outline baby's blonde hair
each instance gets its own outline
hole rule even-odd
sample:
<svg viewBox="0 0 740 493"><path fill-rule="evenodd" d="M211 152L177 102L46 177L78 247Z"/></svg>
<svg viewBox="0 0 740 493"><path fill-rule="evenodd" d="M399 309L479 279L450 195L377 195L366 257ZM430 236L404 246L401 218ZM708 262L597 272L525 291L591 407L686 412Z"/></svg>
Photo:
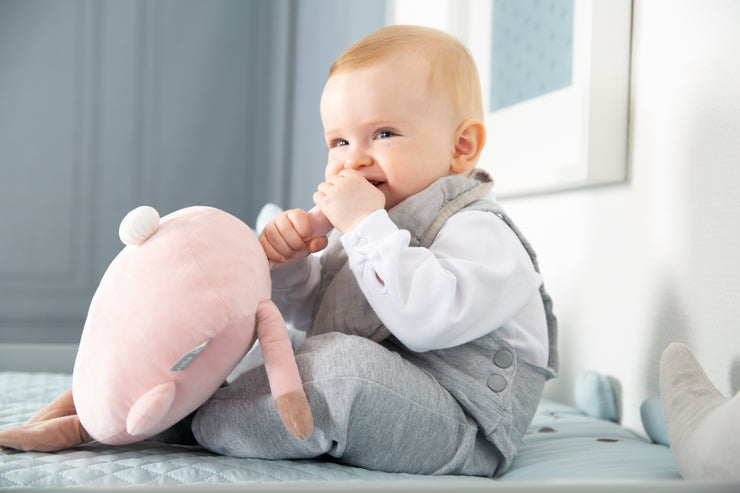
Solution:
<svg viewBox="0 0 740 493"><path fill-rule="evenodd" d="M448 98L456 115L460 122L473 118L483 120L482 98L478 72L474 61L468 50L455 37L436 29L412 25L393 25L379 29L359 41L349 48L332 64L329 76L371 65L407 50L424 55L430 64L430 71L428 85L430 92Z"/></svg>

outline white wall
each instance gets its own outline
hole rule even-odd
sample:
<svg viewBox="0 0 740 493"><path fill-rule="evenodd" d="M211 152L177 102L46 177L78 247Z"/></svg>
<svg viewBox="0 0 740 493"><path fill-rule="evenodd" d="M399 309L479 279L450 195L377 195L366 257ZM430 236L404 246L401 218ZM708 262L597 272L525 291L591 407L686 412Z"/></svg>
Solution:
<svg viewBox="0 0 740 493"><path fill-rule="evenodd" d="M659 356L670 341L684 341L692 347L712 380L726 396L740 389L740 111L740 2L732 0L635 0L633 23L629 182L621 185L504 201L506 207L538 250L547 287L552 294L560 324L562 377L548 384L547 394L572 403L572 382L579 370L592 369L617 377L623 386L624 424L640 430L639 405L648 395L658 395Z"/></svg>

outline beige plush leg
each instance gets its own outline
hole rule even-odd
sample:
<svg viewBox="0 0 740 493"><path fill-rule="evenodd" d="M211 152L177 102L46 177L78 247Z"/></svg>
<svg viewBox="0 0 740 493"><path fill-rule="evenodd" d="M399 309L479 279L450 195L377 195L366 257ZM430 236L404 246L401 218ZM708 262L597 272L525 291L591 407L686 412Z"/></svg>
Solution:
<svg viewBox="0 0 740 493"><path fill-rule="evenodd" d="M65 449L91 441L92 439L82 426L76 413L72 399L72 393L71 388L41 410L24 425L0 431L0 447L12 448L20 450L49 452Z"/></svg>
<svg viewBox="0 0 740 493"><path fill-rule="evenodd" d="M661 361L660 384L664 418L671 448L681 474L686 479L709 480L740 480L740 392L730 399L722 395L712 384L686 344L673 343L664 351Z"/></svg>
<svg viewBox="0 0 740 493"><path fill-rule="evenodd" d="M28 424L22 426L0 431L0 444L5 447L19 450L49 452L69 448L86 443L92 440L82 426L77 415L70 415L44 421Z"/></svg>
<svg viewBox="0 0 740 493"><path fill-rule="evenodd" d="M62 394L42 409L26 423L29 424L45 421L55 418L76 414L76 410L74 406L73 399L72 389L69 389Z"/></svg>

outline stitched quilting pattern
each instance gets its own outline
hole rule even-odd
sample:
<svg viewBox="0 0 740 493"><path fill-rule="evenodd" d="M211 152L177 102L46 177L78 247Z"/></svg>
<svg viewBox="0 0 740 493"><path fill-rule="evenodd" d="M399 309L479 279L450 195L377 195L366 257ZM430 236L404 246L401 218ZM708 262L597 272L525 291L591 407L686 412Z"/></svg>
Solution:
<svg viewBox="0 0 740 493"><path fill-rule="evenodd" d="M434 477L385 473L350 467L323 460L283 460L271 461L255 459L245 459L216 455L198 447L187 447L151 442L142 442L124 446L108 446L95 443L55 453L22 452L10 450L0 450L0 488L37 488L87 486L168 485L210 483L248 483L280 481L332 480L434 480ZM0 372L0 428L22 424L40 409L71 386L71 376L59 374Z"/></svg>
<svg viewBox="0 0 740 493"><path fill-rule="evenodd" d="M327 460L290 460L274 461L238 458L216 455L198 447L186 447L150 442L141 442L125 446L106 446L95 443L55 453L41 453L0 450L0 488L93 487L105 486L202 484L213 483L229 484L268 483L278 481L335 480L407 480L460 481L460 476L442 477L384 473L341 465ZM502 476L501 480L580 479L675 479L680 478L669 447L652 444L615 423L585 416L576 409L543 399L509 472ZM0 372L0 428L21 424L55 397L71 386L71 375ZM462 478L468 481L491 481L483 478Z"/></svg>
<svg viewBox="0 0 740 493"><path fill-rule="evenodd" d="M380 473L319 460L279 461L269 461L219 456L199 449L144 442L122 447L108 447L95 444L51 454L25 452L3 451L0 464L0 488L7 487L114 486L152 484L240 483L275 481L384 479L418 478L417 476Z"/></svg>

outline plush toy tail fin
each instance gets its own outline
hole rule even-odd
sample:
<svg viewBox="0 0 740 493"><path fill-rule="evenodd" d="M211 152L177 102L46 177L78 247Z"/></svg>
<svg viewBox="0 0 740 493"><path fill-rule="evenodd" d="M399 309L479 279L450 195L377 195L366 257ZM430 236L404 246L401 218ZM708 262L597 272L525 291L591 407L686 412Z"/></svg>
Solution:
<svg viewBox="0 0 740 493"><path fill-rule="evenodd" d="M307 439L313 432L313 417L304 391L285 323L279 311L272 301L264 301L257 307L257 332L262 350L271 391L275 400L277 409L281 419L290 433L297 438L303 440Z"/></svg>
<svg viewBox="0 0 740 493"><path fill-rule="evenodd" d="M151 434L152 427L158 425L169 410L175 397L176 390L174 382L165 382L152 388L136 400L130 409L126 421L126 430L128 434L134 436L147 434Z"/></svg>

